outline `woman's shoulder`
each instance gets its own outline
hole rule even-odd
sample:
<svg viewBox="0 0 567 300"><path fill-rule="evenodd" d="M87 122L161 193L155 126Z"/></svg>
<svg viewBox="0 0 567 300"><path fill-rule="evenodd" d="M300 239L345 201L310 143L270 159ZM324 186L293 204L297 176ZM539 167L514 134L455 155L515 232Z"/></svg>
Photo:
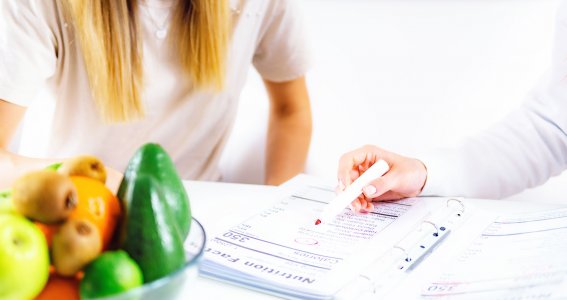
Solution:
<svg viewBox="0 0 567 300"><path fill-rule="evenodd" d="M52 23L47 20L58 18L58 8L60 0L0 0L0 14L4 20L8 21L11 20L20 23L47 22Z"/></svg>
<svg viewBox="0 0 567 300"><path fill-rule="evenodd" d="M2 12L7 12L30 13L48 13L55 10L60 1L56 0L2 0L0 3L0 7L2 7Z"/></svg>

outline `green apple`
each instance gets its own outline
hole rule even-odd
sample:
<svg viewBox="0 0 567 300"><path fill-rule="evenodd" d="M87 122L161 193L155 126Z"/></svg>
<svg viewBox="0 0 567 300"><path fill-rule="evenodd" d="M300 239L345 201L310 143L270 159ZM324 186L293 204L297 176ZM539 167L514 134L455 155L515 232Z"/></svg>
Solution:
<svg viewBox="0 0 567 300"><path fill-rule="evenodd" d="M0 213L11 213L16 212L16 211L12 203L11 197L11 193L10 189L5 191L0 191Z"/></svg>
<svg viewBox="0 0 567 300"><path fill-rule="evenodd" d="M47 243L43 234L35 224L22 216L15 214L0 214L0 299L11 300L32 299L39 294L46 284L49 274L49 255Z"/></svg>

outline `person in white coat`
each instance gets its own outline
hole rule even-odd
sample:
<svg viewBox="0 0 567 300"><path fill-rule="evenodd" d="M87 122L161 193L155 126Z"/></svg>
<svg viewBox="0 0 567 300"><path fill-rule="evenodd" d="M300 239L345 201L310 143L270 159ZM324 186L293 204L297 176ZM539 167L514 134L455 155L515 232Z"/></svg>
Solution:
<svg viewBox="0 0 567 300"><path fill-rule="evenodd" d="M352 206L355 211L367 211L373 208L372 201L399 199L418 195L429 196L459 196L481 198L503 198L541 184L551 177L559 174L567 168L567 1L558 9L551 67L520 108L512 112L503 120L489 129L473 137L467 139L458 147L447 149L440 149L421 159L405 157L369 144L345 154L340 158L338 170L339 190L347 186L378 159L384 159L391 167L387 173L364 188L363 195L353 202Z"/></svg>

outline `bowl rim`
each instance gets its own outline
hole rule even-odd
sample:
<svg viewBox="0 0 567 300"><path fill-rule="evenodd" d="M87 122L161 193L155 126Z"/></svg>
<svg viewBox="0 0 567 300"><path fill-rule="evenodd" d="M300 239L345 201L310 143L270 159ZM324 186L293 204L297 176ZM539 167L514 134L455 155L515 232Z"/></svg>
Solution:
<svg viewBox="0 0 567 300"><path fill-rule="evenodd" d="M129 297L138 295L142 295L144 291L154 289L158 287L163 286L168 282L184 273L184 271L197 264L203 257L206 246L207 237L206 232L203 225L196 218L192 217L192 222L195 222L200 229L202 233L202 245L197 253L193 257L191 260L186 261L184 265L175 271L163 277L153 281L144 284L135 288L126 291L122 293L114 294L101 297L93 298L85 298L91 300L95 300L114 299L118 297L121 299L125 297ZM187 253L186 250L185 243L184 248L185 253ZM186 241L190 234L189 234L184 242Z"/></svg>

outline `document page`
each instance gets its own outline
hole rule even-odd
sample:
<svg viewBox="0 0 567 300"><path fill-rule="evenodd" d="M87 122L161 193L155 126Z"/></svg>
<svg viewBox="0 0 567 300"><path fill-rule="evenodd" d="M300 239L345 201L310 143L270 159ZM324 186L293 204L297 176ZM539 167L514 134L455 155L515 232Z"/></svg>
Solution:
<svg viewBox="0 0 567 300"><path fill-rule="evenodd" d="M424 288L421 296L440 298L460 299L567 299L567 239L567 208L557 210L531 213L499 218L488 226L453 263L449 264L448 270L439 278Z"/></svg>
<svg viewBox="0 0 567 300"><path fill-rule="evenodd" d="M355 252L359 251L381 232L393 224L414 206L416 199L379 203L369 214L356 214L347 209L332 222L315 226L314 222L317 216L335 195L334 187L318 184L305 184L284 197L271 207L217 236L209 240L201 270L203 275L244 285L248 287L293 297L310 298L328 298L341 287L334 284L338 282L346 283L350 278L345 278L345 271L338 274L332 271L348 269L351 264L345 263ZM366 252L370 255L378 254Z"/></svg>

